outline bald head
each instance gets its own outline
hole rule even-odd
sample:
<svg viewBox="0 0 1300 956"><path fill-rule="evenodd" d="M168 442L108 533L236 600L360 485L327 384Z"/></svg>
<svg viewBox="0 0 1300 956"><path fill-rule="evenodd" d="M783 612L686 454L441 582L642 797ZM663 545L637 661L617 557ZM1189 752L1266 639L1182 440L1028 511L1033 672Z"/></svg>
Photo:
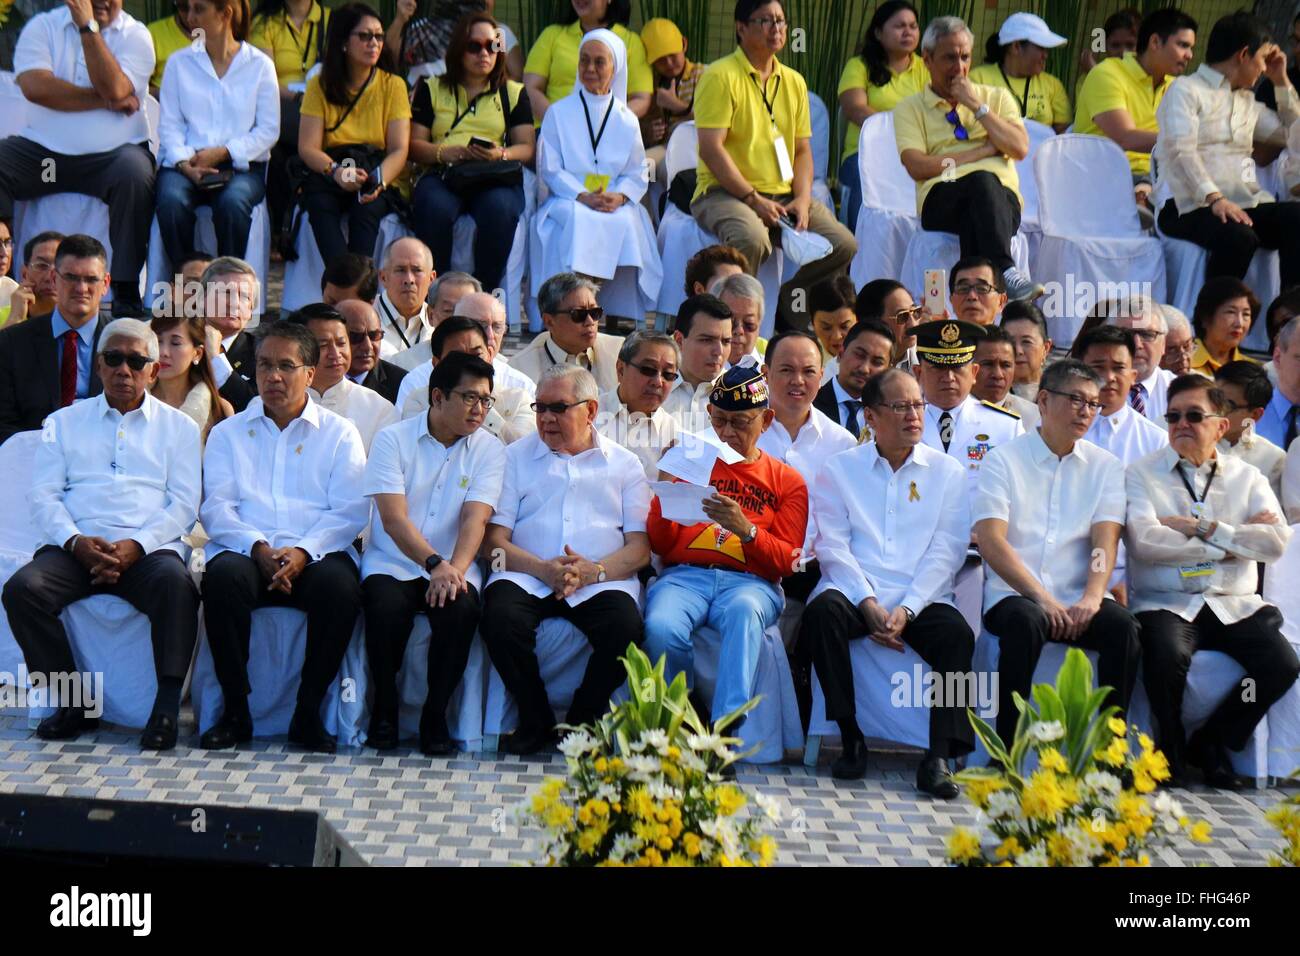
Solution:
<svg viewBox="0 0 1300 956"><path fill-rule="evenodd" d="M348 370L349 375L357 376L366 374L374 368L378 362L382 328L377 312L370 304L358 299L348 299L337 303L335 307L344 318L348 332L351 350L351 363Z"/></svg>
<svg viewBox="0 0 1300 956"><path fill-rule="evenodd" d="M423 242L413 237L404 237L389 244L384 254L379 277L389 300L404 317L409 319L419 313L425 302L431 284L436 275L431 251Z"/></svg>
<svg viewBox="0 0 1300 956"><path fill-rule="evenodd" d="M453 315L472 319L483 329L487 338L490 357L495 357L506 331L507 321L506 311L503 303L494 295L484 292L472 292L463 296L457 301Z"/></svg>

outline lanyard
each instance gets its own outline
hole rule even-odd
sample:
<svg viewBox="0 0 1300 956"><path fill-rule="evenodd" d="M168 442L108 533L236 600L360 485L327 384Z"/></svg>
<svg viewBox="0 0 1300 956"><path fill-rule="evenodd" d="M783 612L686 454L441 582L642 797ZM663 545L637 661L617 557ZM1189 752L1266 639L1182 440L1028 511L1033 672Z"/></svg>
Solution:
<svg viewBox="0 0 1300 956"><path fill-rule="evenodd" d="M756 74L750 73L749 75L760 93L762 100L771 120L774 130L776 127L774 108L774 104L779 91L781 80L781 76L778 72L776 75L776 82L772 100L768 100L764 87L760 83Z"/></svg>
<svg viewBox="0 0 1300 956"><path fill-rule="evenodd" d="M596 166L600 165L597 154L599 145L605 133L608 122L612 113L615 98L612 94L598 133L594 130L591 118L584 95L580 89L579 94L583 109L593 153L593 160Z"/></svg>
<svg viewBox="0 0 1300 956"><path fill-rule="evenodd" d="M1024 85L1023 96L1017 99L1021 109L1021 113L1022 119L1027 119L1027 104L1031 78L1026 76ZM999 63L999 70L1008 90L1014 98L1015 94L1010 81L1002 66Z"/></svg>
<svg viewBox="0 0 1300 956"><path fill-rule="evenodd" d="M381 310L383 311L389 323L399 336L406 347L410 349L411 343L406 336L401 322L393 315L383 297L381 297L377 300Z"/></svg>
<svg viewBox="0 0 1300 956"><path fill-rule="evenodd" d="M465 117L471 113L477 114L477 102L485 96L493 92L491 89L487 89L475 96L473 100L469 102L466 108L463 112L457 112L451 125L448 130L448 134L455 129ZM458 110L458 103L460 86L457 86L453 94Z"/></svg>
<svg viewBox="0 0 1300 956"><path fill-rule="evenodd" d="M304 43L299 49L302 54L301 65L304 72L308 69L308 60L311 54L313 37L315 28L315 21L309 21L307 35ZM297 41L293 34L292 28L286 11L286 27L290 27L289 31L290 37L293 40L295 47L298 47ZM309 6L308 17L310 17L311 9Z"/></svg>
<svg viewBox="0 0 1300 956"><path fill-rule="evenodd" d="M1217 459L1212 465L1204 490L1198 498L1192 483L1188 478L1180 464L1176 469L1185 487L1192 499L1193 504L1192 509L1193 514L1200 516L1204 509L1203 504L1217 474Z"/></svg>

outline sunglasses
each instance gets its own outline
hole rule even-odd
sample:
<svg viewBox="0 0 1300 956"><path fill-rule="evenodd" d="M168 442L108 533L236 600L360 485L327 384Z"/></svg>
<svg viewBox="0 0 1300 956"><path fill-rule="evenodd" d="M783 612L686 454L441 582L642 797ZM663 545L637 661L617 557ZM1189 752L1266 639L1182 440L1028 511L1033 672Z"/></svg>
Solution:
<svg viewBox="0 0 1300 956"><path fill-rule="evenodd" d="M352 35L364 44L372 42L383 44L385 38L385 34L381 32L372 32L356 31Z"/></svg>
<svg viewBox="0 0 1300 956"><path fill-rule="evenodd" d="M557 314L565 314L576 324L584 324L588 321L595 321L598 325L603 318L605 313L603 308L599 307L591 307L589 308L580 308L565 310L557 310Z"/></svg>
<svg viewBox="0 0 1300 956"><path fill-rule="evenodd" d="M956 108L955 107L945 115L945 120L954 127L954 136L959 141L967 141L969 137L969 133L962 123L960 119Z"/></svg>
<svg viewBox="0 0 1300 956"><path fill-rule="evenodd" d="M101 353L101 357L106 365L111 368L118 368L125 362L132 371L140 372L153 361L146 356L137 354L129 354L114 350L108 350Z"/></svg>
<svg viewBox="0 0 1300 956"><path fill-rule="evenodd" d="M895 322L900 325L904 325L915 320L920 318L923 313L924 307L919 305L913 307L897 311L893 317Z"/></svg>
<svg viewBox="0 0 1300 956"><path fill-rule="evenodd" d="M1185 418L1188 423L1195 425L1202 423L1206 418L1220 418L1225 416L1209 413L1205 413L1198 409L1191 409L1184 413L1176 410L1168 411L1164 416L1165 421L1170 424L1177 424Z"/></svg>
<svg viewBox="0 0 1300 956"><path fill-rule="evenodd" d="M483 52L497 52L497 48L496 41L481 42L474 40L468 40L465 46L466 52L472 55L477 55Z"/></svg>
<svg viewBox="0 0 1300 956"><path fill-rule="evenodd" d="M368 339L372 342L379 343L384 338L385 330L381 329L378 329L365 332L348 332L348 339L351 344L356 345L363 343Z"/></svg>
<svg viewBox="0 0 1300 956"><path fill-rule="evenodd" d="M661 378L666 382L675 382L679 377L679 373L671 370L663 370L647 365L631 365L630 367L634 369L643 376L649 378Z"/></svg>
<svg viewBox="0 0 1300 956"><path fill-rule="evenodd" d="M531 403L530 407L536 415L545 412L549 412L556 415L563 415L571 408L586 404L583 400L574 403L556 402L547 403L535 402Z"/></svg>

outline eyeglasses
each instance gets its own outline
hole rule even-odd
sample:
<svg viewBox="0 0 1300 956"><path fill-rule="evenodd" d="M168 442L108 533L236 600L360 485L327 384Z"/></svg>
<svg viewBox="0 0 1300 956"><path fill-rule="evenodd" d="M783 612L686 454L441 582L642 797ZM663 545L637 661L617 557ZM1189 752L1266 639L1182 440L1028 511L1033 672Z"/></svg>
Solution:
<svg viewBox="0 0 1300 956"><path fill-rule="evenodd" d="M372 342L378 343L382 341L385 335L385 330L381 328L364 332L348 332L348 339L351 344L356 345L363 343L368 339Z"/></svg>
<svg viewBox="0 0 1300 956"><path fill-rule="evenodd" d="M629 365L643 376L649 378L660 378L669 383L674 382L679 378L679 373L673 370L659 369L653 366L645 365Z"/></svg>
<svg viewBox="0 0 1300 956"><path fill-rule="evenodd" d="M76 286L84 285L91 287L101 284L105 279L101 276L86 276L69 273L61 272L57 274L63 281L71 285Z"/></svg>
<svg viewBox="0 0 1300 956"><path fill-rule="evenodd" d="M715 415L710 415L710 420L716 432L722 429L730 429L734 431L741 431L749 427L762 416L762 411L756 413L737 418L725 418Z"/></svg>
<svg viewBox="0 0 1300 956"><path fill-rule="evenodd" d="M969 137L969 133L962 123L960 119L956 108L955 107L945 115L945 120L954 127L954 136L959 141L967 141Z"/></svg>
<svg viewBox="0 0 1300 956"><path fill-rule="evenodd" d="M1086 409L1090 414L1096 414L1103 406L1100 401L1090 400L1084 399L1082 396L1053 389L1041 389L1044 391L1066 398L1075 411L1082 411Z"/></svg>
<svg viewBox="0 0 1300 956"><path fill-rule="evenodd" d="M126 353L115 350L107 350L101 353L101 357L106 365L111 368L118 368L125 362L132 371L141 371L153 361L148 356L131 353Z"/></svg>
<svg viewBox="0 0 1300 956"><path fill-rule="evenodd" d="M557 310L556 314L563 314L568 316L570 320L577 324L584 324L589 321L593 321L599 325L605 314L603 307L595 307Z"/></svg>
<svg viewBox="0 0 1300 956"><path fill-rule="evenodd" d="M1171 352L1185 354L1190 354L1194 352L1196 343L1194 339L1190 339L1184 342L1175 344L1167 344L1166 350Z"/></svg>
<svg viewBox="0 0 1300 956"><path fill-rule="evenodd" d="M531 403L530 407L536 415L546 412L557 415L563 415L570 409L577 406L586 404L585 400L571 403L559 402L544 403L538 402Z"/></svg>
<svg viewBox="0 0 1300 956"><path fill-rule="evenodd" d="M477 55L483 52L497 52L497 41L482 42L469 39L466 43L466 52L472 55Z"/></svg>
<svg viewBox="0 0 1300 956"><path fill-rule="evenodd" d="M896 415L902 417L906 417L909 412L915 412L919 415L923 415L927 404L923 401L917 402L906 402L880 403L876 407L888 409Z"/></svg>
<svg viewBox="0 0 1300 956"><path fill-rule="evenodd" d="M1231 414L1241 410L1245 410L1250 407L1247 405L1239 404L1230 399L1225 399L1224 402L1226 407L1225 409L1227 413Z"/></svg>
<svg viewBox="0 0 1300 956"><path fill-rule="evenodd" d="M46 260L36 259L26 264L26 268L34 272L43 273L48 272L54 269L54 263Z"/></svg>
<svg viewBox="0 0 1300 956"><path fill-rule="evenodd" d="M1212 413L1207 413L1197 409L1190 409L1184 413L1176 410L1172 410L1165 413L1164 418L1167 423L1172 424L1177 424L1185 418L1189 424L1196 425L1201 423L1208 418L1221 418L1225 416Z"/></svg>
<svg viewBox="0 0 1300 956"><path fill-rule="evenodd" d="M305 364L296 364L288 362L272 363L268 361L258 360L255 365L257 374L270 375L277 372L286 377L291 375L297 370L309 367Z"/></svg>
<svg viewBox="0 0 1300 956"><path fill-rule="evenodd" d="M7 249L13 249L13 242L12 238L4 238L0 240L0 248Z"/></svg>
<svg viewBox="0 0 1300 956"><path fill-rule="evenodd" d="M460 390L453 390L451 394L459 396L467 409L471 409L477 405L481 405L485 411L491 410L495 402L495 398L490 395L482 395L477 393Z"/></svg>
<svg viewBox="0 0 1300 956"><path fill-rule="evenodd" d="M381 32L372 32L358 31L351 34L358 39L364 44L374 42L382 45L385 39L385 34Z"/></svg>
<svg viewBox="0 0 1300 956"><path fill-rule="evenodd" d="M788 25L788 21L784 18L762 17L748 20L747 23L751 25L759 25L763 30L780 29L785 29Z"/></svg>
<svg viewBox="0 0 1300 956"><path fill-rule="evenodd" d="M986 282L962 282L956 284L953 289L953 295L957 297L963 297L973 293L980 296L986 296L992 294L997 290L994 286Z"/></svg>
<svg viewBox="0 0 1300 956"><path fill-rule="evenodd" d="M1135 336L1146 342L1153 342L1165 333L1155 330L1147 329L1129 329Z"/></svg>
<svg viewBox="0 0 1300 956"><path fill-rule="evenodd" d="M896 324L901 325L905 325L919 318L923 313L923 306L916 305L910 308L898 310L893 317Z"/></svg>

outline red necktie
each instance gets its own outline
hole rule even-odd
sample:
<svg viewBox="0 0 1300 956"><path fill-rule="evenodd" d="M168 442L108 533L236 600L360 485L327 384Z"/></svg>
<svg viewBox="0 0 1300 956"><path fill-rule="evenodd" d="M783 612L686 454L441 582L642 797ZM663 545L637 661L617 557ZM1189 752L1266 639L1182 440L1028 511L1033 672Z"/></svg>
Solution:
<svg viewBox="0 0 1300 956"><path fill-rule="evenodd" d="M60 370L60 407L66 407L72 404L76 399L76 394L78 375L78 332L70 329L63 334L63 352Z"/></svg>

